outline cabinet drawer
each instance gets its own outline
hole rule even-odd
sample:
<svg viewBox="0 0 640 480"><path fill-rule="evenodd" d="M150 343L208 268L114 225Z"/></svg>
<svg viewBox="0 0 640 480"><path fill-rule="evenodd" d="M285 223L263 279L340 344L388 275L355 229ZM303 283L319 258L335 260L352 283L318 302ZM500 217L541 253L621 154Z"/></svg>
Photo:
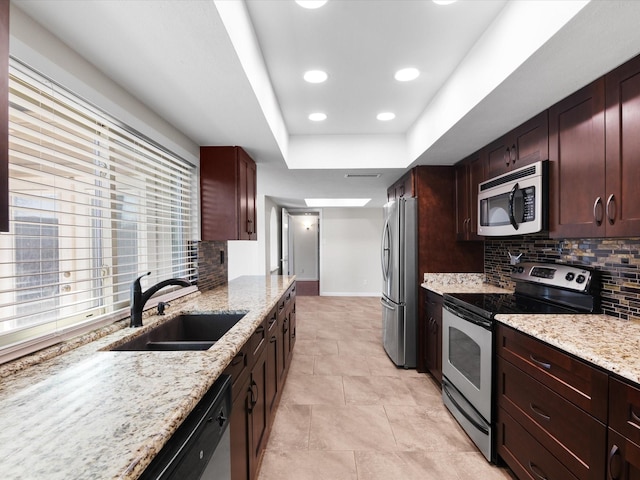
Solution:
<svg viewBox="0 0 640 480"><path fill-rule="evenodd" d="M614 429L619 433L640 445L640 388L610 377L609 390L609 426Z"/></svg>
<svg viewBox="0 0 640 480"><path fill-rule="evenodd" d="M615 430L609 429L607 479L610 480L640 480L640 447L628 439L618 434Z"/></svg>
<svg viewBox="0 0 640 480"><path fill-rule="evenodd" d="M500 357L498 361L498 404L527 430L534 438L581 479L602 479L604 475L604 453L606 446L606 427L593 417Z"/></svg>
<svg viewBox="0 0 640 480"><path fill-rule="evenodd" d="M579 480L569 470L552 455L503 409L498 409L497 436L497 449L498 453L520 480L539 480L543 478L549 480Z"/></svg>
<svg viewBox="0 0 640 480"><path fill-rule="evenodd" d="M607 405L608 375L586 363L511 328L499 324L497 334L497 343L496 350L499 356L507 360L551 389L603 422L607 421Z"/></svg>
<svg viewBox="0 0 640 480"><path fill-rule="evenodd" d="M249 365L252 367L255 361L266 347L267 339L267 318L264 318L260 325L256 328L254 332L248 341L249 345Z"/></svg>
<svg viewBox="0 0 640 480"><path fill-rule="evenodd" d="M248 346L245 344L232 360L225 370L224 374L230 375L232 379L232 397L235 401L237 395L241 391L237 388L243 383L244 379L248 374Z"/></svg>

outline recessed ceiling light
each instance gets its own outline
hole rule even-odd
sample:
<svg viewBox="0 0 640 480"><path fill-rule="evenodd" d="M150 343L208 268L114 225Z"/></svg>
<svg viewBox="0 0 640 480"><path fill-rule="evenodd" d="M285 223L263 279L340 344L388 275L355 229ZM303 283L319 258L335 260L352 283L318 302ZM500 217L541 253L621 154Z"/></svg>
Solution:
<svg viewBox="0 0 640 480"><path fill-rule="evenodd" d="M327 80L328 74L321 70L311 70L306 72L305 72L303 77L306 82L313 83L321 83Z"/></svg>
<svg viewBox="0 0 640 480"><path fill-rule="evenodd" d="M321 7L326 4L328 0L296 0L296 3L300 6L307 9L316 9Z"/></svg>
<svg viewBox="0 0 640 480"><path fill-rule="evenodd" d="M381 112L383 113L379 113L376 118L380 121L389 121L394 119L395 118L395 114L391 112Z"/></svg>
<svg viewBox="0 0 640 480"><path fill-rule="evenodd" d="M416 68L410 67L408 68L400 69L395 73L394 78L398 81L404 82L411 81L415 79L420 75L420 71Z"/></svg>
<svg viewBox="0 0 640 480"><path fill-rule="evenodd" d="M449 5L454 3L458 0L432 0L433 2L434 3L438 5Z"/></svg>
<svg viewBox="0 0 640 480"><path fill-rule="evenodd" d="M304 200L308 207L361 207L366 205L371 199L369 198L335 198L331 199L321 198L309 198Z"/></svg>
<svg viewBox="0 0 640 480"><path fill-rule="evenodd" d="M315 113L313 113L308 116L309 120L316 122L318 122L326 120L327 116L325 113L317 112Z"/></svg>

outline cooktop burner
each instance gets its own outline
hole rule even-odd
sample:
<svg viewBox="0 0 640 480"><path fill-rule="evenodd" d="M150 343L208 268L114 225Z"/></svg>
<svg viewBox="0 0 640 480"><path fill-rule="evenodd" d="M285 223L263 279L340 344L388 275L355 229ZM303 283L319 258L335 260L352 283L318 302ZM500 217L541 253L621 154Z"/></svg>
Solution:
<svg viewBox="0 0 640 480"><path fill-rule="evenodd" d="M460 305L462 303L466 307L487 318L493 318L494 315L501 314L559 314L574 313L577 311L560 305L548 303L515 293L516 294L504 294L492 293L488 294L476 293L452 293L446 295L453 298L455 303Z"/></svg>

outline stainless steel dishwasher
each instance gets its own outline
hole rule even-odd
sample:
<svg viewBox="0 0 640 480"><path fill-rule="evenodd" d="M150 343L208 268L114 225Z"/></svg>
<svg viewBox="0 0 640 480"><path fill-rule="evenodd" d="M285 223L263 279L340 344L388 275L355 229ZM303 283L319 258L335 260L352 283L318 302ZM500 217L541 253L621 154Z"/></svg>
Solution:
<svg viewBox="0 0 640 480"><path fill-rule="evenodd" d="M231 406L231 383L229 375L223 375L214 384L139 478L145 480L193 480L197 479L216 480L227 480L231 479L230 464L230 433L228 428Z"/></svg>

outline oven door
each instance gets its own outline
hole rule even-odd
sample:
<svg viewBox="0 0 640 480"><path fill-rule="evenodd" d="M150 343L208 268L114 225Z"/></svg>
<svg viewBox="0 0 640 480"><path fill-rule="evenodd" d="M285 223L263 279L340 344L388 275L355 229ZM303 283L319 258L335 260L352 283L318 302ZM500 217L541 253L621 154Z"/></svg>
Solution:
<svg viewBox="0 0 640 480"><path fill-rule="evenodd" d="M452 312L452 307L445 304L443 311L443 366L442 370L447 379L482 416L490 423L492 422L492 368L493 346L491 324L489 320L479 318L475 321L466 315L459 312Z"/></svg>

